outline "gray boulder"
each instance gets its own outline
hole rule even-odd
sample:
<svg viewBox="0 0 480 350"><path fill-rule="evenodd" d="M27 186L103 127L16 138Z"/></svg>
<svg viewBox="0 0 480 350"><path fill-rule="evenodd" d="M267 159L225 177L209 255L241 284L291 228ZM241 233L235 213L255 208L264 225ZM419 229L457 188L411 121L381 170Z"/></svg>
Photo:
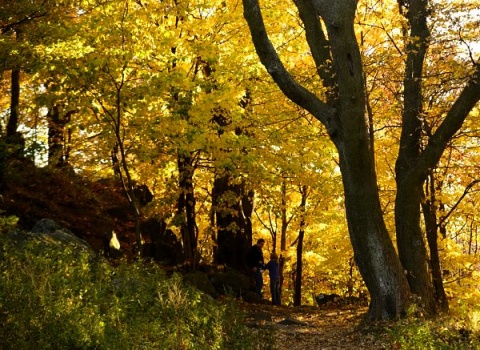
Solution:
<svg viewBox="0 0 480 350"><path fill-rule="evenodd" d="M16 231L10 234L10 238L18 242L22 241L25 242L31 240L35 240L46 244L50 246L56 246L60 248L63 246L70 246L84 253L86 253L94 257L98 256L87 242L73 234L70 230L66 229L56 222L50 219L42 219L34 225L34 226L29 232L21 231Z"/></svg>
<svg viewBox="0 0 480 350"><path fill-rule="evenodd" d="M250 278L243 273L239 271L232 269L226 269L225 271L211 275L210 279L217 292L222 295L223 294L229 294L236 297L245 297L252 288Z"/></svg>
<svg viewBox="0 0 480 350"><path fill-rule="evenodd" d="M71 231L63 227L55 221L48 219L43 219L36 223L30 232L35 236L45 240L52 240L53 242L57 241L61 243L75 246L78 248L93 252L93 250L87 242L73 234Z"/></svg>
<svg viewBox="0 0 480 350"><path fill-rule="evenodd" d="M217 293L207 274L199 271L194 272L185 274L183 278L186 283L213 297L217 297Z"/></svg>

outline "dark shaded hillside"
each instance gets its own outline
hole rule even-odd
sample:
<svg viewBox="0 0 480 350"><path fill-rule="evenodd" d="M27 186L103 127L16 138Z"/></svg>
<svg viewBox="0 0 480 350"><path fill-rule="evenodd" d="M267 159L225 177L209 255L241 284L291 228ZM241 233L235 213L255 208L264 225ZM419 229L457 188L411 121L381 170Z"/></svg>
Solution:
<svg viewBox="0 0 480 350"><path fill-rule="evenodd" d="M93 182L66 169L56 169L36 168L31 162L25 161L10 163L5 172L2 185L0 205L1 215L13 215L19 217L19 224L21 228L29 229L38 221L43 218L55 220L81 238L85 239L97 251L103 250L110 237L112 230L115 230L124 250L128 253L134 241L133 234L134 230L129 205L122 191L120 184L105 180Z"/></svg>

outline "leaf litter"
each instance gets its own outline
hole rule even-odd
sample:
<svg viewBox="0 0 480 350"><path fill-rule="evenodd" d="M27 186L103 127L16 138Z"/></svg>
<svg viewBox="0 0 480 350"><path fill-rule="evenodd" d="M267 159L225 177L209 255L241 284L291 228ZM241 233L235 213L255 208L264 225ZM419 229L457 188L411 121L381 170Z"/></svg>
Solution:
<svg viewBox="0 0 480 350"><path fill-rule="evenodd" d="M392 349L392 343L383 327L375 326L369 328L361 327L362 320L367 311L367 307L354 305L350 306L330 306L326 307L304 306L297 307L289 306L275 306L267 304L242 303L241 307L245 313L245 321L248 326L260 330L273 330L274 350L327 350L348 349L355 350L359 349L370 350Z"/></svg>

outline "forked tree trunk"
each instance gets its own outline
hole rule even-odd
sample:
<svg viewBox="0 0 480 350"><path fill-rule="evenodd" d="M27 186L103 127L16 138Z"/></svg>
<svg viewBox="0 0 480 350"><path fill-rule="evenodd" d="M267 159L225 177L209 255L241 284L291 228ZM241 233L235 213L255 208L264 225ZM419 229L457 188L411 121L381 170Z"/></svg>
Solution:
<svg viewBox="0 0 480 350"><path fill-rule="evenodd" d="M267 35L257 0L244 0L244 15L248 23L254 44L260 59L274 80L287 97L308 111L326 126L328 132L338 151L344 188L346 213L350 236L357 264L371 296L371 301L368 319L388 319L398 317L407 307L409 300L409 289L403 270L384 223L379 197L369 134L365 116L365 100L362 64L353 26L356 8L356 2L348 0L326 1L297 0L296 4L305 28L307 40L320 76L330 92L325 103L295 81L285 69ZM328 35L328 41L318 17L323 19Z"/></svg>
<svg viewBox="0 0 480 350"><path fill-rule="evenodd" d="M430 314L434 314L436 311L435 300L428 261L428 257L423 232L420 225L421 212L420 211L420 205L423 196L421 185L407 181L397 181L397 194L395 202L395 220L397 232L397 243L400 259L405 270L408 281L412 292L420 297L422 307Z"/></svg>
<svg viewBox="0 0 480 350"><path fill-rule="evenodd" d="M365 95L363 81L363 68L354 30L354 24L357 1L345 0L295 0L318 75L327 89L325 100L320 100L316 95L302 86L288 73L268 37L262 17L258 0L243 0L244 12L258 56L268 72L286 96L294 102L308 111L324 125L332 141L338 150L345 196L345 205L350 236L357 264L371 296L368 319L381 319L398 317L405 311L410 299L410 289L421 296L428 310L434 312L431 307L433 298L430 278L426 264L427 258L423 234L420 228L420 206L422 186L426 172L437 164L448 142L480 99L480 62L475 62L467 83L424 149L420 152L419 143L421 133L422 105L421 83L423 62L429 37L426 22L428 15L427 0L414 0L399 3L401 7L408 4L407 18L411 29L408 39L408 53L405 76L404 111L399 155L396 166L397 182L396 214L397 238L401 258L408 275L408 283L384 222L380 202L371 147L372 143L365 120Z"/></svg>

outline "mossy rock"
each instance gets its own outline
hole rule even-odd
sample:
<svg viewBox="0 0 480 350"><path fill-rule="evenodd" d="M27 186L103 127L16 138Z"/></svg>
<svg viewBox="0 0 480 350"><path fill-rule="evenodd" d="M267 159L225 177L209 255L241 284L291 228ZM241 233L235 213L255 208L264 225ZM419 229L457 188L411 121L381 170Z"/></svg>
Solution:
<svg viewBox="0 0 480 350"><path fill-rule="evenodd" d="M223 272L218 273L210 275L210 279L217 292L220 294L229 294L238 297L244 296L248 292L252 289L252 285L249 277L243 273L239 271L231 269L228 269Z"/></svg>
<svg viewBox="0 0 480 350"><path fill-rule="evenodd" d="M217 292L211 282L206 273L198 271L193 272L185 274L183 278L186 283L213 297L217 297Z"/></svg>

